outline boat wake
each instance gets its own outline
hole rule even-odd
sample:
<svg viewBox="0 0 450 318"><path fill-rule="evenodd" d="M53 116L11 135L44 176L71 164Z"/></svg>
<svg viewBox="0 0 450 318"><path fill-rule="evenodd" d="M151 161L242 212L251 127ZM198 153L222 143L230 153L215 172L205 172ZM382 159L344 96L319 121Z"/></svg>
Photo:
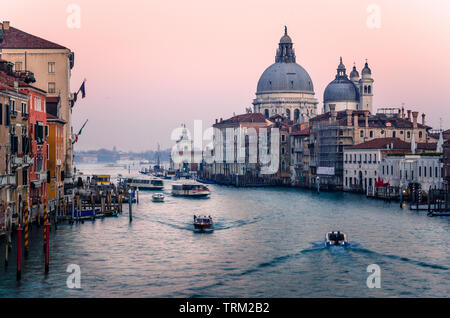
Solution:
<svg viewBox="0 0 450 318"><path fill-rule="evenodd" d="M433 264L408 258L395 255L380 253L363 248L355 247L356 248L352 248L352 252L360 253L382 258L386 258L398 261L404 262L418 266L430 268L437 269L445 271L449 270L450 268L441 265Z"/></svg>

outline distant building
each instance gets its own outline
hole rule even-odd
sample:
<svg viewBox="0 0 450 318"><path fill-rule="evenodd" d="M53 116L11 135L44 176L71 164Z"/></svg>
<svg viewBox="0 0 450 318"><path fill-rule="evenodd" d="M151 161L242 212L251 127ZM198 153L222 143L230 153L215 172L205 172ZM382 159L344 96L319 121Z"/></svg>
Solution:
<svg viewBox="0 0 450 318"><path fill-rule="evenodd" d="M336 111L351 110L359 110L372 112L373 96L373 83L372 72L367 62L361 72L362 76L360 77L355 65L354 66L349 79L346 73L346 69L341 56L340 63L337 69L337 73L335 79L329 83L324 92L324 113L329 112L330 110L330 105L333 105Z"/></svg>
<svg viewBox="0 0 450 318"><path fill-rule="evenodd" d="M275 62L265 70L258 81L257 88L256 97L253 102L254 112L263 114L268 118L278 114L296 122L306 122L316 115L318 101L315 97L313 82L307 71L303 67L296 63L296 57L292 40L287 33L287 28L285 28L285 32L280 40L279 47L276 53Z"/></svg>
<svg viewBox="0 0 450 318"><path fill-rule="evenodd" d="M400 155L388 155L380 163L381 167L380 176L383 181L388 183L392 186L402 186L405 188L415 184L419 184L423 190L427 192L432 187L441 189L443 184L442 171L442 154L432 153L421 153L423 154L411 155L404 154Z"/></svg>
<svg viewBox="0 0 450 318"><path fill-rule="evenodd" d="M348 110L335 112L334 105L330 105L331 111L315 117L310 120L311 128L311 141L314 146L310 151L311 155L310 165L313 178L311 179L314 184L317 179L320 183L321 187L338 190L343 189L344 183L344 164L343 152L344 148L359 144L377 138L398 138L407 142L414 140L419 143L435 142L435 139L428 136L428 131L432 128L425 125L425 117L422 118L422 123L417 122L418 112L414 112L408 111L408 116L406 119L404 110L395 110L387 112L382 109L382 111L372 116L368 110Z"/></svg>
<svg viewBox="0 0 450 318"><path fill-rule="evenodd" d="M355 191L366 192L368 188L372 190L378 179L389 183L389 180L383 178L387 176L393 175L393 166L382 168L382 164L388 155L407 155L411 154L411 143L406 142L396 138L379 138L349 147L344 148L344 191ZM422 153L436 150L436 143L418 143L416 147L416 153Z"/></svg>
<svg viewBox="0 0 450 318"><path fill-rule="evenodd" d="M449 185L450 183L450 143L448 142L443 145L443 178L446 184Z"/></svg>
<svg viewBox="0 0 450 318"><path fill-rule="evenodd" d="M70 89L70 83L71 71L74 65L74 53L69 49L65 47L30 34L16 28L12 27L8 21L4 21L0 26L2 30L0 48L3 59L13 62L16 71L27 70L32 71L36 77L35 87L47 92L48 97L60 98L60 118L68 123L64 128L65 144L64 153L65 153L64 164L66 182L72 182L73 162L72 144L71 109L73 98Z"/></svg>
<svg viewBox="0 0 450 318"><path fill-rule="evenodd" d="M309 187L311 183L311 178L312 176L310 168L310 129L308 124L307 127L297 131L290 132L291 158L291 172L292 184L296 186L305 187Z"/></svg>

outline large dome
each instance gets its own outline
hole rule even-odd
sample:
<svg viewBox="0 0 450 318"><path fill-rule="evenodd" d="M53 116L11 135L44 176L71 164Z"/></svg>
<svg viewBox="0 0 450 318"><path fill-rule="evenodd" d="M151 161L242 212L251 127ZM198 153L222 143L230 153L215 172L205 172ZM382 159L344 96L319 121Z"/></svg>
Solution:
<svg viewBox="0 0 450 318"><path fill-rule="evenodd" d="M324 103L333 102L339 102L354 101L359 102L359 94L358 89L355 84L351 81L345 78L340 78L332 81L326 88L324 92Z"/></svg>
<svg viewBox="0 0 450 318"><path fill-rule="evenodd" d="M295 63L284 63L275 63L268 67L263 73L258 82L257 89L257 94L263 93L284 92L299 92L314 93L313 83L307 71L301 66Z"/></svg>

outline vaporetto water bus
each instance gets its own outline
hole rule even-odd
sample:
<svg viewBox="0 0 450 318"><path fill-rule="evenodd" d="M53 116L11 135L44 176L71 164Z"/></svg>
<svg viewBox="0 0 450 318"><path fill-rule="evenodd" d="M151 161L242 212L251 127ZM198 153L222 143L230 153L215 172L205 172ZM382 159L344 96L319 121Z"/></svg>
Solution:
<svg viewBox="0 0 450 318"><path fill-rule="evenodd" d="M160 190L164 188L164 184L162 179L153 177L148 177L142 176L138 177L126 178L126 184L131 187L136 189L143 190Z"/></svg>
<svg viewBox="0 0 450 318"><path fill-rule="evenodd" d="M209 196L210 194L210 189L204 185L196 182L187 182L185 183L176 183L172 185L172 194L175 196L201 197Z"/></svg>

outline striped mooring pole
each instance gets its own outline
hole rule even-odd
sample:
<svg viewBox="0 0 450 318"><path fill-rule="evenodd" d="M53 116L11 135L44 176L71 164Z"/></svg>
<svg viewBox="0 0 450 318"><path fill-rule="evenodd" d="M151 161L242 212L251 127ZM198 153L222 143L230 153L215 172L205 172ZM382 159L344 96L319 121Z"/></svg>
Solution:
<svg viewBox="0 0 450 318"><path fill-rule="evenodd" d="M16 277L17 281L20 281L21 279L21 269L22 261L21 257L22 251L22 245L21 247L22 241L22 228L20 224L18 224L17 231L17 266Z"/></svg>
<svg viewBox="0 0 450 318"><path fill-rule="evenodd" d="M29 213L28 206L26 202L24 202L24 245L24 253L25 257L27 257L29 252Z"/></svg>
<svg viewBox="0 0 450 318"><path fill-rule="evenodd" d="M48 229L46 225L47 225L48 221L47 204L46 200L44 203L44 210L43 214L44 220L43 219L44 227L44 250L45 252L46 245L46 241L48 234Z"/></svg>
<svg viewBox="0 0 450 318"><path fill-rule="evenodd" d="M45 274L48 274L49 272L49 240L50 242L49 234L50 224L48 220L44 222L44 225L47 233L45 241Z"/></svg>

